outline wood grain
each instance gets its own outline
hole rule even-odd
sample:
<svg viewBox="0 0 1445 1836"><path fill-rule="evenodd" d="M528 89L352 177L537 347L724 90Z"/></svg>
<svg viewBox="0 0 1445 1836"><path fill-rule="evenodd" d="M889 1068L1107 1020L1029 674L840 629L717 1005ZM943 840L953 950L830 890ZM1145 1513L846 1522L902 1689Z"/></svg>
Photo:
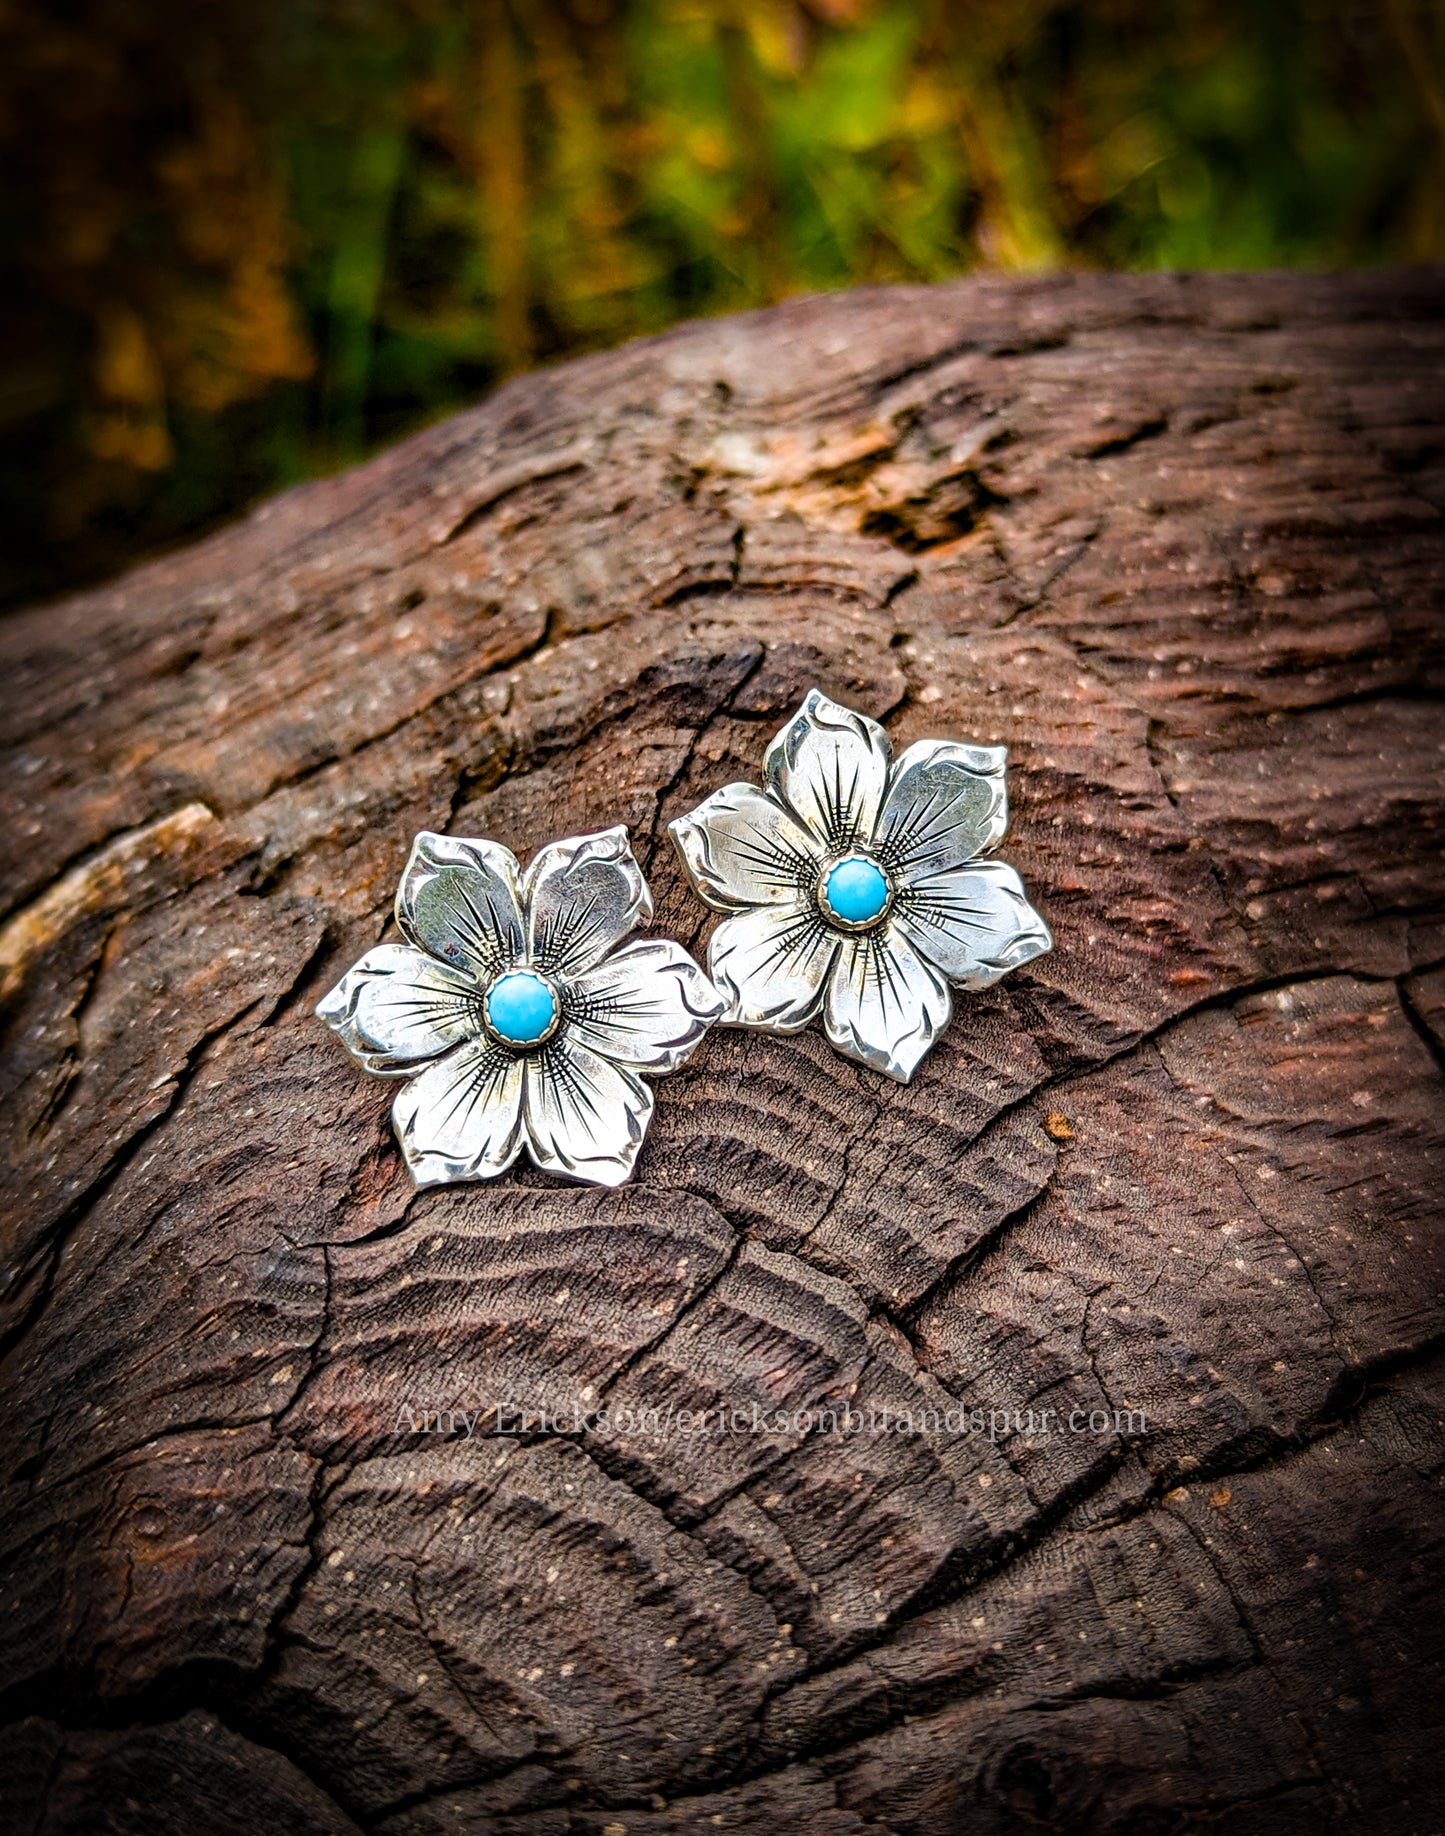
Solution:
<svg viewBox="0 0 1445 1836"><path fill-rule="evenodd" d="M3 708L4 1353L0 1822L6 1830L658 1836L708 1830L827 1833L1437 1832L1443 1827L1444 1115L1445 274L1346 278L1089 276L852 293L696 327L514 382L477 408L107 588L0 626ZM664 822L758 764L765 741L812 683L885 721L898 746L935 732L1011 747L1014 860L1057 933L1055 953L974 998L907 1088L837 1059L815 1031L785 1041L720 1031L666 1084L633 1186L597 1193L520 1169L492 1185L414 1192L387 1128L389 1089L360 1077L310 1011L341 970L386 933L396 878L417 828L494 836L525 857L548 839L625 820L658 898L657 928L700 947L709 922L664 843ZM678 1425L757 1405L760 1424L723 1434ZM1011 1426L944 1428L949 1411L1012 1412Z"/></svg>

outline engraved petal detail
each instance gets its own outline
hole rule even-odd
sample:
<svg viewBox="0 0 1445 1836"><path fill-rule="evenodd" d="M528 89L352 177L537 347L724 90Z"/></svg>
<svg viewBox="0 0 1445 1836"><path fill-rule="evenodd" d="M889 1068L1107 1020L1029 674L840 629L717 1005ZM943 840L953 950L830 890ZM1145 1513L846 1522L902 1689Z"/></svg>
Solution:
<svg viewBox="0 0 1445 1836"><path fill-rule="evenodd" d="M468 972L481 984L513 965L523 952L523 932L518 889L518 864L510 851L493 842L450 837L424 831L417 835L396 899L397 924L409 942L455 968Z"/></svg>
<svg viewBox="0 0 1445 1836"><path fill-rule="evenodd" d="M393 1126L407 1163L419 1186L494 1177L513 1163L523 1143L521 1109L524 1061L485 1040L473 1040L453 1050L403 1086L393 1105Z"/></svg>
<svg viewBox="0 0 1445 1836"><path fill-rule="evenodd" d="M715 909L732 912L760 903L794 904L815 878L823 847L816 834L801 824L775 799L749 784L735 783L716 791L695 810L670 824L670 831L699 894Z"/></svg>
<svg viewBox="0 0 1445 1836"><path fill-rule="evenodd" d="M997 846L1006 831L1005 748L972 746L944 740L924 740L908 748L894 764L876 835L877 852L905 882L919 874L955 866Z"/></svg>
<svg viewBox="0 0 1445 1836"><path fill-rule="evenodd" d="M651 896L629 845L627 828L621 825L598 833L554 843L540 850L528 868L522 889L527 915L529 960L541 974L565 980L581 976L652 913Z"/></svg>
<svg viewBox="0 0 1445 1836"><path fill-rule="evenodd" d="M642 1070L671 1071L683 1062L724 1007L724 999L685 950L671 939L647 938L625 944L571 985L568 1036L604 1057Z"/></svg>
<svg viewBox="0 0 1445 1836"><path fill-rule="evenodd" d="M769 791L783 801L826 849L840 851L872 840L887 783L891 750L887 735L877 722L828 700L819 690L811 690L796 716L773 739L765 756L765 782Z"/></svg>
<svg viewBox="0 0 1445 1836"><path fill-rule="evenodd" d="M975 861L965 866L916 878L900 892L893 928L903 931L920 952L949 979L969 989L980 989L1053 947L1049 927L1028 900L1018 873L1010 866L996 861Z"/></svg>
<svg viewBox="0 0 1445 1836"><path fill-rule="evenodd" d="M728 1023L781 1032L800 1031L818 1012L828 971L839 948L839 936L821 924L812 906L799 903L788 906L759 906L723 921L714 932L709 949L709 974L728 1003L722 1018Z"/></svg>
<svg viewBox="0 0 1445 1836"><path fill-rule="evenodd" d="M564 1033L550 1049L525 1064L525 1126L531 1157L540 1168L570 1179L607 1186L621 1185L630 1175L652 1114L653 1092L632 1071L610 1062L574 1037Z"/></svg>
<svg viewBox="0 0 1445 1836"><path fill-rule="evenodd" d="M407 1074L420 1061L433 1057L482 1031L478 1017L478 989L471 977L408 945L381 945L366 954L319 1004L315 1012L332 1027L358 1062L374 1074Z"/></svg>
<svg viewBox="0 0 1445 1836"><path fill-rule="evenodd" d="M824 1014L825 1032L838 1051L906 1083L951 1017L951 997L945 979L892 927L887 931L846 939L829 978Z"/></svg>

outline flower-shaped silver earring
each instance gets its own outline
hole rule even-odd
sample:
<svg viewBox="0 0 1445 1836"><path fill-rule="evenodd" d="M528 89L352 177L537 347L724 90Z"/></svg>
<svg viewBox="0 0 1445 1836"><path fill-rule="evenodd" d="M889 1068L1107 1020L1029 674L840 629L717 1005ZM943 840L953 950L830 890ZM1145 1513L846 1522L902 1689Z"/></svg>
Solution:
<svg viewBox="0 0 1445 1836"><path fill-rule="evenodd" d="M979 857L996 847L1006 829L1005 750L941 740L920 740L892 762L889 740L879 724L812 691L764 755L764 788L731 783L670 827L699 896L728 917L715 930L709 946L709 974L727 1000L722 1023L787 1034L804 1028L821 1010L826 1036L839 1051L906 1083L951 1016L950 984L979 989L1052 947L1049 928L1030 904L1014 868Z"/></svg>
<svg viewBox="0 0 1445 1836"><path fill-rule="evenodd" d="M419 833L396 897L396 920L405 943L378 945L357 963L316 1008L361 1065L374 1074L408 1079L393 1103L393 1123L405 1158L419 1186L493 1177L511 1165L525 1145L537 1166L571 1179L611 1187L629 1178L651 1116L654 1098L638 1072L666 1073L682 1064L724 1007L721 997L680 944L661 938L622 941L652 914L651 897L622 827L545 846L522 876L515 856L495 842Z"/></svg>

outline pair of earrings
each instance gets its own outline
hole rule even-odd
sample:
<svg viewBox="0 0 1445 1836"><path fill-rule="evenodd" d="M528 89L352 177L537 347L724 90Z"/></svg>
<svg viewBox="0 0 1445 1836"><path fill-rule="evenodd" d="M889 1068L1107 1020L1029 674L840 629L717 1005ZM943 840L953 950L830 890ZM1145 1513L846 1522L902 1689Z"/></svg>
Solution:
<svg viewBox="0 0 1445 1836"><path fill-rule="evenodd" d="M622 826L543 847L526 870L497 842L418 834L396 898L396 921L404 941L371 949L316 1009L367 1072L407 1079L393 1104L393 1126L418 1185L496 1177L526 1148L537 1166L576 1181L615 1186L629 1178L653 1111L653 1093L641 1076L677 1070L715 1021L786 1035L820 1017L838 1051L905 1083L951 1017L951 984L976 990L1051 948L1051 936L1012 867L985 858L1006 832L1005 750L940 740L919 741L894 761L882 727L813 690L765 753L763 786L728 784L670 827L696 892L725 916L709 942L707 975L675 940L629 937L652 917L651 897Z"/></svg>

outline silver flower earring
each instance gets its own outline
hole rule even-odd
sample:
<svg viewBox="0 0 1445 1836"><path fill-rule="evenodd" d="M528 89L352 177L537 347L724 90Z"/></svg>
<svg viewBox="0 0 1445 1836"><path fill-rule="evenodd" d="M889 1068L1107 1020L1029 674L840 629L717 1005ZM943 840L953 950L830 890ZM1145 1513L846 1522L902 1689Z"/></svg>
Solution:
<svg viewBox="0 0 1445 1836"><path fill-rule="evenodd" d="M906 1083L951 1016L950 984L978 990L1052 947L1050 930L1028 901L1017 872L1003 863L979 858L999 844L1007 824L1004 749L939 740L917 741L895 761L881 726L813 691L766 751L763 789L742 783L727 785L669 827L697 892L726 916L710 940L708 972L727 1001L721 1022L782 1034L799 1031L820 1013L830 1043L847 1055Z"/></svg>
<svg viewBox="0 0 1445 1836"><path fill-rule="evenodd" d="M514 1163L524 1145L537 1166L574 1180L614 1187L629 1178L651 1116L653 1095L638 1073L662 1074L680 1067L724 1008L722 998L681 946L662 937L623 941L652 915L651 897L622 826L540 849L523 876L514 855L495 842L418 834L396 897L396 922L405 941L369 950L316 1008L365 1071L406 1079L393 1104L393 1122L404 1156L419 1186L494 1177Z"/></svg>

